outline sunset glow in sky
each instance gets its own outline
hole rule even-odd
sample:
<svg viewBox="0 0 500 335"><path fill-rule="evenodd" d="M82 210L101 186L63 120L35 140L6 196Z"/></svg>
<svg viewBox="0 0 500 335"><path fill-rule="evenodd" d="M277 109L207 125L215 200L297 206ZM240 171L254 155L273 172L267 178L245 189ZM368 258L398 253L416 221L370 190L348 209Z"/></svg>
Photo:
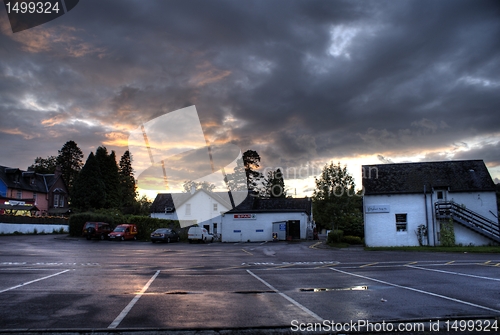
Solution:
<svg viewBox="0 0 500 335"><path fill-rule="evenodd" d="M311 196L314 186L314 178L329 161L345 163L361 187L361 164L369 164L470 159L484 159L496 184L500 181L500 3L496 1L403 0L399 1L296 1L292 0L254 1L185 0L179 1L85 0L65 15L43 25L17 33L12 33L4 6L0 8L0 165L25 169L38 157L54 155L68 140L75 140L86 156L101 145L121 156L128 146L129 134L154 118L192 105L196 106L203 134L211 145L233 144L243 151L256 150L261 156L262 170L279 167L285 170L285 183L291 194ZM187 136L174 140L178 147L189 147L191 139ZM170 191L180 191L178 184Z"/></svg>

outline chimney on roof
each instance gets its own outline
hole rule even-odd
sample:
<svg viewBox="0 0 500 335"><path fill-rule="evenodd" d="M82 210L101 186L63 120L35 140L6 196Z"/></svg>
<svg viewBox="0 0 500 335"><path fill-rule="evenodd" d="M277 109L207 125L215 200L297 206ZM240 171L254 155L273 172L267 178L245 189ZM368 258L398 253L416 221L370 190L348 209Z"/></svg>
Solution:
<svg viewBox="0 0 500 335"><path fill-rule="evenodd" d="M60 176L62 173L62 169L60 165L56 165L55 171L54 174L56 178Z"/></svg>

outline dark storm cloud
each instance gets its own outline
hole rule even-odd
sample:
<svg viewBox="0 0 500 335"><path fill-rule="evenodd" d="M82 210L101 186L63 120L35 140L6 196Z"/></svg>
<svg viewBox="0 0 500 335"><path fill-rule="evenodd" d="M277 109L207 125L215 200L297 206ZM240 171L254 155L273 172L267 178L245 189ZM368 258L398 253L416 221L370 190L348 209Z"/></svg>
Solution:
<svg viewBox="0 0 500 335"><path fill-rule="evenodd" d="M2 141L23 141L36 154L28 158L6 147L1 151L13 159L3 165L28 165L35 157L53 154L68 140L74 139L86 153L105 142L109 149L123 150L127 132L141 123L168 112L195 104L207 136L214 142L232 142L244 149L253 149L261 153L263 165L299 165L305 162L365 154L382 154L394 158L400 152L424 152L452 146L468 137L497 136L499 131L497 119L500 103L500 5L494 1L125 1L93 1L87 0L63 17L36 28L13 35L6 27L6 12L0 12L1 33L0 38L0 113ZM485 145L478 154L493 164L498 147Z"/></svg>

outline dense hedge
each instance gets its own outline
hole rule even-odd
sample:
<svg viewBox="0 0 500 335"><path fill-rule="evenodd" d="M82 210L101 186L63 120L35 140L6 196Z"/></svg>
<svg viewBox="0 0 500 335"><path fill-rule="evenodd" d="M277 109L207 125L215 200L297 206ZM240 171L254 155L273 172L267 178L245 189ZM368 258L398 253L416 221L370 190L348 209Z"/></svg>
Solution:
<svg viewBox="0 0 500 335"><path fill-rule="evenodd" d="M138 240L149 240L151 232L159 228L171 228L179 231L180 226L178 221L174 220L170 220L154 218L143 216L139 216L131 215L127 217L128 221L126 223L136 224L138 228Z"/></svg>
<svg viewBox="0 0 500 335"><path fill-rule="evenodd" d="M363 244L363 240L358 236L353 236L347 235L342 238L342 242L344 242L352 245L356 245Z"/></svg>
<svg viewBox="0 0 500 335"><path fill-rule="evenodd" d="M32 224L68 224L68 220L67 218L47 216L35 216L31 217L29 216L13 215L9 215L5 214L0 216L0 223L9 223Z"/></svg>
<svg viewBox="0 0 500 335"><path fill-rule="evenodd" d="M327 238L327 243L338 243L342 242L342 240L344 232L341 230L335 229L337 230L331 230L328 235Z"/></svg>
<svg viewBox="0 0 500 335"><path fill-rule="evenodd" d="M115 218L110 215L87 212L83 212L85 213L80 213L71 215L69 222L69 232L70 236L82 236L83 227L86 222L105 222L109 223L113 227L120 223L115 223Z"/></svg>
<svg viewBox="0 0 500 335"><path fill-rule="evenodd" d="M178 221L153 218L144 216L108 214L101 213L83 212L85 213L74 214L70 217L69 224L69 232L70 236L82 236L82 232L85 222L105 222L110 224L113 228L120 224L124 224L128 223L137 225L138 229L138 240L149 240L151 232L159 228L172 228L181 233L181 237L185 237L186 233L181 229Z"/></svg>

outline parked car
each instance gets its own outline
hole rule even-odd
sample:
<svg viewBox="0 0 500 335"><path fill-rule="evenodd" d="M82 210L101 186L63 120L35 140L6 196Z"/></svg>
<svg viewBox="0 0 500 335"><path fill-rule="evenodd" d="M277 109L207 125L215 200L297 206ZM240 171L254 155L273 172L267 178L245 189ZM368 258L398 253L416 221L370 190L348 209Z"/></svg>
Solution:
<svg viewBox="0 0 500 335"><path fill-rule="evenodd" d="M193 243L195 241L199 243L200 242L206 243L207 242L213 242L213 235L208 232L207 229L200 227L190 227L188 231L188 239L189 243Z"/></svg>
<svg viewBox="0 0 500 335"><path fill-rule="evenodd" d="M116 227L110 234L109 232L109 239L112 240L119 240L121 241L133 239L131 240L137 240L137 226L134 224L121 224Z"/></svg>
<svg viewBox="0 0 500 335"><path fill-rule="evenodd" d="M178 242L180 241L180 237L178 233L174 230L167 228L160 228L151 233L151 241L154 243L158 241L159 242L168 242L166 243L175 242L173 241Z"/></svg>
<svg viewBox="0 0 500 335"><path fill-rule="evenodd" d="M102 240L106 239L108 238L108 234L112 231L110 224L103 222L86 222L83 229L82 236L85 236L88 241L92 238L98 238Z"/></svg>

